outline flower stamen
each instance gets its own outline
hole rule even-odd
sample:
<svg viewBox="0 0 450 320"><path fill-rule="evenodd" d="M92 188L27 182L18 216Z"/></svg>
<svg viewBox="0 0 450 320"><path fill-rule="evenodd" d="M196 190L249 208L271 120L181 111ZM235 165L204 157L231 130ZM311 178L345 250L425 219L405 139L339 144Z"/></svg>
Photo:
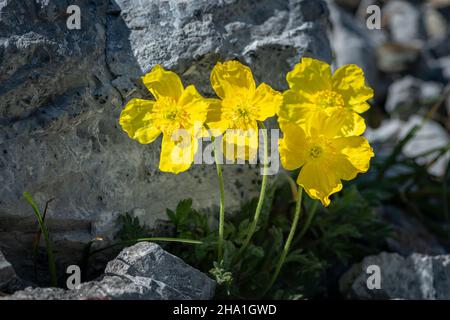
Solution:
<svg viewBox="0 0 450 320"><path fill-rule="evenodd" d="M310 148L309 153L310 157L316 159L320 157L322 155L323 151L322 147L318 145L315 145Z"/></svg>
<svg viewBox="0 0 450 320"><path fill-rule="evenodd" d="M224 106L223 112L223 116L231 122L231 127L240 129L244 131L250 129L255 122L257 118L257 108L251 104L242 100L241 102L237 103L231 103L228 105Z"/></svg>
<svg viewBox="0 0 450 320"><path fill-rule="evenodd" d="M323 108L338 107L344 107L345 103L342 95L334 91L330 90L324 90L317 92L315 95L315 100L316 104Z"/></svg>
<svg viewBox="0 0 450 320"><path fill-rule="evenodd" d="M186 124L190 124L190 118L188 113L179 106L173 98L167 97L161 97L154 103L153 111L149 117L152 122L153 122L154 126L164 133L168 134L172 134L175 130L179 129L186 128Z"/></svg>

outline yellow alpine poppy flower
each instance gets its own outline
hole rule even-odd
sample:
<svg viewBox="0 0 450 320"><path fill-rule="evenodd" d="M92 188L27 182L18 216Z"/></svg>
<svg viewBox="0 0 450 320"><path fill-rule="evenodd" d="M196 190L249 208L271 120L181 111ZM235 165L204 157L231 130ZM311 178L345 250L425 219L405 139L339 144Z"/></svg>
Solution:
<svg viewBox="0 0 450 320"><path fill-rule="evenodd" d="M262 83L257 88L250 68L237 61L228 61L223 63L217 63L214 67L211 74L210 79L213 88L220 100L216 99L211 103L207 123L215 136L224 133L223 141L226 149L225 154L227 158L249 160L256 156L256 151L258 147L258 125L257 121L262 121L276 114L282 102L282 95L278 92L272 89L269 85ZM238 152L245 149L245 153ZM230 149L233 154L229 153Z"/></svg>
<svg viewBox="0 0 450 320"><path fill-rule="evenodd" d="M152 94L156 100L133 99L129 101L120 116L119 122L125 132L133 139L142 144L148 144L152 142L162 133L163 135L159 167L160 171L171 172L176 174L188 170L192 163L198 146L198 139L205 121L209 102L201 96L193 85L184 88L180 79L176 73L165 70L161 65L156 65L151 71L142 78L143 82Z"/></svg>
<svg viewBox="0 0 450 320"><path fill-rule="evenodd" d="M297 182L308 194L311 198L320 200L324 206L328 206L330 202L329 196L341 190L342 186L341 180L353 180L357 174L366 172L369 168L370 159L375 155L366 138L359 136L346 136L342 134L340 120L335 117L324 115L323 113L301 127L295 123L284 121L280 122L284 138L279 140L279 150L282 164L285 169L290 170L301 169Z"/></svg>
<svg viewBox="0 0 450 320"><path fill-rule="evenodd" d="M332 75L330 65L324 62L310 58L303 58L286 77L290 89L283 94L284 100L284 106L280 111L281 118L296 122L302 126L308 121L321 113L325 113L334 117L339 121L344 135L361 135L366 129L364 119L358 114L367 111L370 107L366 101L374 96L373 90L365 84L364 74L361 68L355 65L346 65L340 68Z"/></svg>

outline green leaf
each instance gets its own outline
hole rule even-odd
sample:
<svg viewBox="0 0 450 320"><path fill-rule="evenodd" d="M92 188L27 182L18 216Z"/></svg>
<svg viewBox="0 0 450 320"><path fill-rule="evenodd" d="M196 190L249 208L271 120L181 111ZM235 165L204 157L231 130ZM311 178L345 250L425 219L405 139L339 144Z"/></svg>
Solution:
<svg viewBox="0 0 450 320"><path fill-rule="evenodd" d="M50 273L52 286L56 287L57 283L56 264L54 256L52 242L51 242L48 230L44 222L41 214L36 203L33 198L28 192L24 192L23 195L27 202L29 203L33 210L41 231L44 237L45 241Z"/></svg>
<svg viewBox="0 0 450 320"><path fill-rule="evenodd" d="M166 213L168 216L171 222L175 224L175 226L177 226L179 222L177 218L177 217L176 213L169 209L166 209Z"/></svg>
<svg viewBox="0 0 450 320"><path fill-rule="evenodd" d="M141 225L138 217L132 217L128 212L123 215L119 215L119 221L122 225L118 233L118 238L122 241L127 241L139 238L144 238L150 236L150 231L145 226Z"/></svg>

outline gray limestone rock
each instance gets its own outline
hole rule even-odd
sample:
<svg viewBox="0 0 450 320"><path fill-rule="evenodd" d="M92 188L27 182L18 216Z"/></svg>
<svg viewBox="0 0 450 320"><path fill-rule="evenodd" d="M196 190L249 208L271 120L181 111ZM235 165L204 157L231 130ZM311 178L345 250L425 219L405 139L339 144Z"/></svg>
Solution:
<svg viewBox="0 0 450 320"><path fill-rule="evenodd" d="M333 2L342 7L348 10L352 11L356 11L358 8L360 4L361 0L333 0Z"/></svg>
<svg viewBox="0 0 450 320"><path fill-rule="evenodd" d="M340 291L345 297L354 299L450 299L450 256L446 255L430 256L418 254L414 254L405 258L395 253L386 253L384 252L378 255L366 257L361 263L355 265L346 273L340 278ZM374 265L379 267L381 279L381 288L368 289L367 280L370 275L366 272L368 267Z"/></svg>
<svg viewBox="0 0 450 320"><path fill-rule="evenodd" d="M10 283L16 279L16 275L14 270L12 266L6 259L0 250L0 291L7 287Z"/></svg>
<svg viewBox="0 0 450 320"><path fill-rule="evenodd" d="M332 29L330 33L330 37L335 57L336 68L349 64L355 64L363 69L368 84L375 89L375 96L378 100L385 95L386 89L386 83L381 78L381 74L377 68L376 59L377 47L386 40L386 36L383 30L368 30L366 22L356 18L350 13L329 1L328 1L330 8L330 19L332 23Z"/></svg>
<svg viewBox="0 0 450 320"><path fill-rule="evenodd" d="M421 80L410 76L407 76L394 82L389 88L385 108L390 114L394 114L402 119L407 119L412 115L417 114L424 106L428 107L438 101L443 91L443 86L441 83Z"/></svg>
<svg viewBox="0 0 450 320"><path fill-rule="evenodd" d="M131 300L204 300L213 298L215 290L215 282L204 274L188 265L178 258L165 251L158 244L142 242L131 247L124 249L114 260L110 261L105 271L105 275L98 280L84 283L72 290L66 290L59 288L49 288L29 287L24 290L16 292L12 295L5 298L11 300Z"/></svg>
<svg viewBox="0 0 450 320"><path fill-rule="evenodd" d="M423 13L420 6L416 3L410 1L398 0L391 0L383 8L383 15L387 21L387 25L390 31L391 38L394 42L401 43L416 44L420 46L426 38L425 24L423 20Z"/></svg>
<svg viewBox="0 0 450 320"><path fill-rule="evenodd" d="M150 93L141 85L140 76L158 63L179 73L185 83L194 83L204 95L210 95L209 74L216 61L236 58L251 66L258 81L264 81L279 89L286 87L284 75L304 54L331 62L331 51L327 36L328 9L323 1L313 0L215 0L175 1L153 0L77 0L81 13L81 30L68 30L66 9L74 2L69 0L2 0L0 6L0 193L0 248L7 252L19 275L31 268L29 256L37 226L30 208L20 197L24 191L30 192L42 207L49 198L55 198L49 208L47 219L59 261L63 267L78 261L83 244L97 236L109 239L115 235L117 216L126 212L140 212L146 224L153 225L156 219L164 217L166 207L175 207L178 201L191 196L196 207L214 209L218 202L217 184L214 166L195 165L187 172L177 175L162 173L158 170L160 139L149 145L141 145L127 137L118 124L119 114L127 100L133 97L150 98ZM225 167L227 210L237 209L241 202L255 195L258 185L251 182L260 176L255 169Z"/></svg>
<svg viewBox="0 0 450 320"><path fill-rule="evenodd" d="M124 277L132 280L140 278L149 278L158 283L163 283L169 287L174 288L182 294L193 299L209 299L214 295L215 283L209 277L195 269L184 263L181 259L166 252L157 244L146 242L141 242L131 247L124 249L113 261L109 262L105 270L105 275L115 275Z"/></svg>

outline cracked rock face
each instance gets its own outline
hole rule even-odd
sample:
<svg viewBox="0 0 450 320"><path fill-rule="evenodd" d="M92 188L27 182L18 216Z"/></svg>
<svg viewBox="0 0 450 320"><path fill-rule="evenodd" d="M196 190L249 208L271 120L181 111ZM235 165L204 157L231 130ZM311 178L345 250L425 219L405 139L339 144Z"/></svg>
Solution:
<svg viewBox="0 0 450 320"><path fill-rule="evenodd" d="M29 287L6 298L12 300L112 300L116 299L123 300L204 300L213 298L215 289L215 282L204 274L188 265L178 258L165 251L158 244L142 242L125 249L113 260L109 262L104 275L101 279L81 284L79 288L68 290L57 288L35 288Z"/></svg>
<svg viewBox="0 0 450 320"><path fill-rule="evenodd" d="M1 0L0 8L0 247L19 273L32 266L29 257L36 227L31 208L20 198L24 191L30 192L42 207L51 198L56 199L50 204L47 220L55 244L56 254L63 266L78 262L82 245L97 235L109 239L115 234L117 216L126 212L139 212L141 220L151 226L157 218L165 217L165 207L174 208L179 200L192 197L197 208L213 208L217 202L215 168L205 165L195 165L188 172L178 175L158 172L160 139L149 145L140 145L127 137L118 124L118 117L123 106L130 97L151 98L138 78L158 63L179 73L185 83L194 83L204 95L210 95L209 74L215 61L236 58L252 66L257 80L266 82L278 89L285 88L284 74L305 54L331 62L331 54L326 32L328 12L326 5L318 0L285 0L179 1L145 0L76 1L81 10L81 30L68 30L66 9L74 1L64 0ZM246 166L227 166L225 170L227 207L231 210L238 208L239 204L255 194L259 172Z"/></svg>

